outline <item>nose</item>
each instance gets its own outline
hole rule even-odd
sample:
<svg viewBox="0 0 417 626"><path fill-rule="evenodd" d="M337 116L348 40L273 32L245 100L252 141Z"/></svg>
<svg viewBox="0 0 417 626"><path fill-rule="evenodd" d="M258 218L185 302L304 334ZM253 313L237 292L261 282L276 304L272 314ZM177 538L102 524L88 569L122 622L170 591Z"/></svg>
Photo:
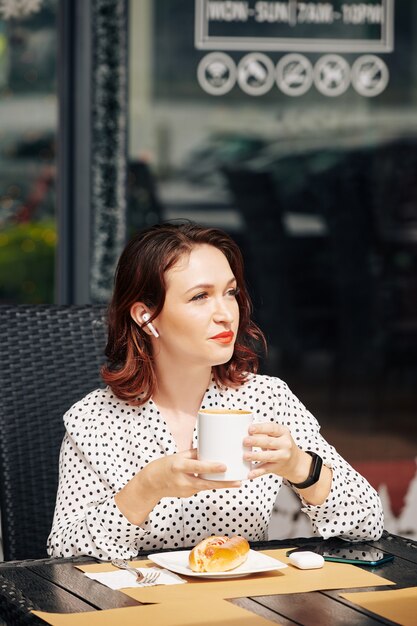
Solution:
<svg viewBox="0 0 417 626"><path fill-rule="evenodd" d="M222 299L220 300L216 300L216 304L213 316L215 322L219 323L223 322L232 323L235 318L235 312L236 302L226 302Z"/></svg>

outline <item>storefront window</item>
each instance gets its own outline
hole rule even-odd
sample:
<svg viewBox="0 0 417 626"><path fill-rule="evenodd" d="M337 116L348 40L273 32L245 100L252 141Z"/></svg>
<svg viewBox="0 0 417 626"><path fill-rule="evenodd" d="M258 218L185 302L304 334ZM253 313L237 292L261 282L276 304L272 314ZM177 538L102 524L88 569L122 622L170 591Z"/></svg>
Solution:
<svg viewBox="0 0 417 626"><path fill-rule="evenodd" d="M54 301L54 260L56 243L55 210L55 146L57 115L56 84L56 22L57 0L45 0L34 2L0 2L0 303L46 303Z"/></svg>
<svg viewBox="0 0 417 626"><path fill-rule="evenodd" d="M317 417L350 461L414 458L409 436L415 431L417 348L417 79L415 62L417 25L417 4L411 0L350 2L255 2L188 0L130 0L129 232L162 219L186 218L225 229L240 243L245 257L249 287L253 295L255 317L267 334L270 348L262 371L283 377ZM381 447L369 445L371 430L381 433ZM395 429L397 445L390 448L382 442L392 440Z"/></svg>

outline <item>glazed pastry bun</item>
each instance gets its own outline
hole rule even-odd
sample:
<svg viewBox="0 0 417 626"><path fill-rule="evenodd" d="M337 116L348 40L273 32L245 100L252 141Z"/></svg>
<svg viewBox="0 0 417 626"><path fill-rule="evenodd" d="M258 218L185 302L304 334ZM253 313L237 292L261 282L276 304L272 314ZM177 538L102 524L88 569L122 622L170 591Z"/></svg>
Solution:
<svg viewBox="0 0 417 626"><path fill-rule="evenodd" d="M246 561L250 548L249 544L246 539L240 536L235 536L230 538L223 536L211 536L198 543L191 551L189 557L189 566L195 572L222 572L234 569Z"/></svg>

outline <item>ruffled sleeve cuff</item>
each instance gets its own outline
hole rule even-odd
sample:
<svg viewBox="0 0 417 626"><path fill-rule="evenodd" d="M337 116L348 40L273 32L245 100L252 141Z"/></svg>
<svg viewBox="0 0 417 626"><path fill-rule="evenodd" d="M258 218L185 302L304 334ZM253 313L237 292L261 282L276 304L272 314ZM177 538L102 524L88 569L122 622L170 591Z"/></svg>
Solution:
<svg viewBox="0 0 417 626"><path fill-rule="evenodd" d="M133 556L137 554L137 545L138 541L151 533L143 527L148 523L146 520L142 526L137 526L131 523L121 512L117 506L113 496L99 502L92 503L87 507L86 514L86 519L89 531L92 536L94 541L98 544L105 545L110 557L108 558ZM129 554L125 553L127 549Z"/></svg>
<svg viewBox="0 0 417 626"><path fill-rule="evenodd" d="M361 540L378 538L382 534L383 526L383 515L379 496L371 486L359 475L353 469L349 471L335 463L334 465L326 462L326 465L332 469L333 475L331 490L326 500L320 505L309 505L301 496L302 506L302 511L308 515L315 528L324 539L339 536L348 540Z"/></svg>

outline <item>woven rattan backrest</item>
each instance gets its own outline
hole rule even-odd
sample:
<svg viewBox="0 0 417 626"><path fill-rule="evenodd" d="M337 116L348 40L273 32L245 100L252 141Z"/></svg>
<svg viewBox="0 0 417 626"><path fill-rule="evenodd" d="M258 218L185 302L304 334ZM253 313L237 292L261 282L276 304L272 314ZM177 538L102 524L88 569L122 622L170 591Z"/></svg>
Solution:
<svg viewBox="0 0 417 626"><path fill-rule="evenodd" d="M62 416L71 405L91 390L103 385L99 373L100 366L104 361L105 333L104 308L99 306L77 306L29 305L15 306L1 305L0 310L0 504L4 553L5 560L46 557L46 542L52 522L58 479L58 462L60 446L64 432Z"/></svg>

